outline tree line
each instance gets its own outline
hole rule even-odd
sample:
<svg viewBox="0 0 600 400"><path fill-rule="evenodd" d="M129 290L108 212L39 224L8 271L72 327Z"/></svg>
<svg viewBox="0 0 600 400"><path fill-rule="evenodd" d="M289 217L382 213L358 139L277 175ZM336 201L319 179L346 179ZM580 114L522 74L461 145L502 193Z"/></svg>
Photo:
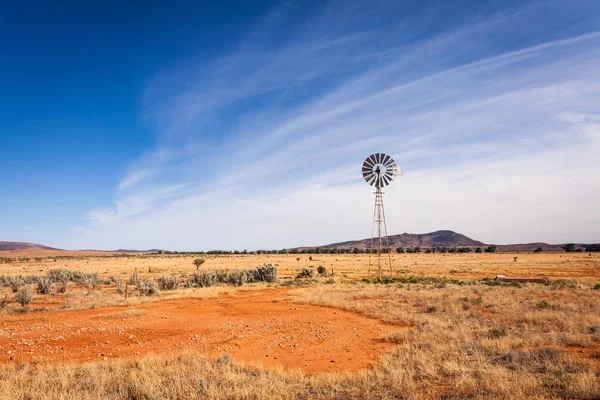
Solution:
<svg viewBox="0 0 600 400"><path fill-rule="evenodd" d="M190 255L241 255L250 254L254 255L271 254L362 254L377 253L377 249L362 249L357 247L351 248L336 248L316 247L318 248L294 249L266 250L249 251L245 250L241 251L237 250L216 250L188 252L176 251L166 251L160 250L157 254ZM465 247L438 247L422 249L420 246L412 247L399 247L394 250L398 253L468 253L470 252L481 253L485 252L490 253L496 252L497 247L493 244L484 248L479 247L475 248ZM393 249L385 247L381 249L383 253L390 253Z"/></svg>

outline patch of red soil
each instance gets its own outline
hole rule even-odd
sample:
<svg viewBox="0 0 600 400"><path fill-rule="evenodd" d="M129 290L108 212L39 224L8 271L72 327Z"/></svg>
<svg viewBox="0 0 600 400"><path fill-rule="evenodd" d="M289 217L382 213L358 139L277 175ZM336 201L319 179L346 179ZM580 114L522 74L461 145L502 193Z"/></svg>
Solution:
<svg viewBox="0 0 600 400"><path fill-rule="evenodd" d="M239 361L260 361L263 365L272 367L299 368L308 373L343 371L354 371L366 367L392 346L381 340L386 334L399 328L354 313L333 308L291 303L286 297L287 289L272 290L239 292L234 296L225 295L211 299L187 299L159 301L137 306L138 314L125 307L111 307L89 310L31 313L11 316L0 322L0 363L20 363L40 361L80 362L121 358L135 358L150 353L161 353L193 348L214 357L226 352Z"/></svg>

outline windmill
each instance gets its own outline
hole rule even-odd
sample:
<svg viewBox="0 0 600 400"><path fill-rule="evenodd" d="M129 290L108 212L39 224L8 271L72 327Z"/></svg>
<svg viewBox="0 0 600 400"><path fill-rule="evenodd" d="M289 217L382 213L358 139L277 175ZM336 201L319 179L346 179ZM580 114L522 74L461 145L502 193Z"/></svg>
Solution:
<svg viewBox="0 0 600 400"><path fill-rule="evenodd" d="M375 244L377 251L377 274L380 279L382 272L381 256L383 248L383 240L385 239L388 251L388 258L391 277L393 273L391 263L391 257L389 245L383 200L383 193L382 188L390 184L395 176L402 176L402 171L391 157L382 153L375 153L366 158L362 166L362 173L365 180L368 184L376 188L375 195L375 203L372 226L372 237L369 255L369 276L371 273L371 262L374 246Z"/></svg>

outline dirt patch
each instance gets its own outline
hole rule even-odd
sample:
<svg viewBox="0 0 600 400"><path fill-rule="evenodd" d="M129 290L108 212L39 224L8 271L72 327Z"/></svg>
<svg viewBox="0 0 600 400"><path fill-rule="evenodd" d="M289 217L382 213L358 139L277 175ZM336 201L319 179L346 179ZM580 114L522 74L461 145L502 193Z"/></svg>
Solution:
<svg viewBox="0 0 600 400"><path fill-rule="evenodd" d="M240 291L233 296L225 295L211 299L187 299L160 301L131 308L113 307L91 310L34 313L6 316L0 324L0 363L19 363L45 361L79 362L139 357L148 353L161 353L193 348L214 357L227 353L236 359L251 362L257 361L269 367L299 368L308 373L343 371L354 371L366 367L391 346L381 339L398 327L339 309L292 303L288 298L288 289L258 291Z"/></svg>

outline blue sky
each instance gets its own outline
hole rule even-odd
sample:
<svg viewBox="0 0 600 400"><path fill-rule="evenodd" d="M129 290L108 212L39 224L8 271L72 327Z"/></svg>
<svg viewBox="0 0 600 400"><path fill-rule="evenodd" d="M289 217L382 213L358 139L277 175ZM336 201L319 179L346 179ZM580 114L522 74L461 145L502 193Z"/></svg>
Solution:
<svg viewBox="0 0 600 400"><path fill-rule="evenodd" d="M444 1L406 2L388 1L169 3L160 4L111 2L5 5L0 20L0 240L30 241L68 249L95 248L243 249L274 248L325 243L369 236L373 195L360 176L361 161L371 152L387 152L401 164L406 174L385 191L386 211L390 233L452 229L489 243L599 241L600 163L600 3L591 0L549 1Z"/></svg>

